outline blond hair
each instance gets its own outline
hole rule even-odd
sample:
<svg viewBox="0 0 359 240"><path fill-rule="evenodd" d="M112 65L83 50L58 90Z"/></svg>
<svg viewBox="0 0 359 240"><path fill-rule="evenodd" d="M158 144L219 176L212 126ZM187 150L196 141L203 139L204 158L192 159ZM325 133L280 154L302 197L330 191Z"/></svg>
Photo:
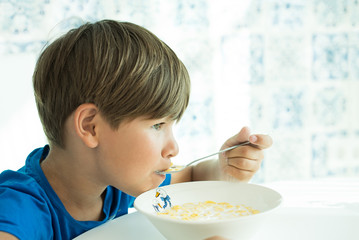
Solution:
<svg viewBox="0 0 359 240"><path fill-rule="evenodd" d="M96 105L109 124L116 129L123 120L144 116L152 119L170 117L174 120L179 120L188 105L190 90L190 82L187 70L184 65L170 48L153 34L144 28L131 23L108 20L104 20L94 23L88 23L70 31L46 47L38 59L33 76L33 82L35 98L40 119L49 142L64 148L63 135L64 123L71 113L80 105L84 103L92 103Z"/></svg>

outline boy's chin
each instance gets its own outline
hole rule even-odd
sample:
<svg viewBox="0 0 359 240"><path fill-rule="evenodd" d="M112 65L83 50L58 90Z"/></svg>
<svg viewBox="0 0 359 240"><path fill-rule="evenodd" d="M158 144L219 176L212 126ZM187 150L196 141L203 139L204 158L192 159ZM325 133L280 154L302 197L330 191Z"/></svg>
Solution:
<svg viewBox="0 0 359 240"><path fill-rule="evenodd" d="M142 188L138 191L131 194L129 195L136 197L137 197L141 194L150 190L155 189L164 181L165 177L165 176L163 177L156 178L158 177L155 178L157 179L152 179L151 183L153 184L149 185L148 184ZM148 183L151 181L146 182Z"/></svg>

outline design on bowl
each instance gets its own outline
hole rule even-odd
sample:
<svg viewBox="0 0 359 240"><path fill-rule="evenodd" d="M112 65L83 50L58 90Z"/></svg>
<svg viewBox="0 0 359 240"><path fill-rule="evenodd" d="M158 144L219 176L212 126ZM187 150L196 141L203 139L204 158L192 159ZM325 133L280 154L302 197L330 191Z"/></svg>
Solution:
<svg viewBox="0 0 359 240"><path fill-rule="evenodd" d="M165 210L168 206L171 207L172 207L172 204L170 200L171 200L170 196L166 193L166 191L161 188L157 188L156 191L155 195L155 199L153 201L152 205L154 208L156 212L161 212L165 211Z"/></svg>

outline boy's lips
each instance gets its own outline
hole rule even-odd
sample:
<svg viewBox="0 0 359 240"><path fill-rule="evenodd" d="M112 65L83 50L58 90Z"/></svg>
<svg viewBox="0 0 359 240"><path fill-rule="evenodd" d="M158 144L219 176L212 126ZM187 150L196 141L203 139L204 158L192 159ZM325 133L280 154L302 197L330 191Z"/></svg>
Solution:
<svg viewBox="0 0 359 240"><path fill-rule="evenodd" d="M169 168L165 169L159 170L154 171L157 173L155 174L162 175L166 175L162 173L164 172L164 171L168 169Z"/></svg>
<svg viewBox="0 0 359 240"><path fill-rule="evenodd" d="M155 171L155 174L159 176L164 177L167 175L160 171Z"/></svg>
<svg viewBox="0 0 359 240"><path fill-rule="evenodd" d="M163 172L170 168L171 165L168 166L168 167L157 170L155 172L160 175L166 175L160 172Z"/></svg>

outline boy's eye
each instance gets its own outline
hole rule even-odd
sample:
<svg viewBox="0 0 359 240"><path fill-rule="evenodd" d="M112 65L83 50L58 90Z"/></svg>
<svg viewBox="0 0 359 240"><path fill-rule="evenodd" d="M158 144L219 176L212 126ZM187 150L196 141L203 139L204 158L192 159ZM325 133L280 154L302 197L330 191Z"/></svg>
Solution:
<svg viewBox="0 0 359 240"><path fill-rule="evenodd" d="M156 130L160 130L162 125L165 123L159 123L152 126L152 128L154 128Z"/></svg>

